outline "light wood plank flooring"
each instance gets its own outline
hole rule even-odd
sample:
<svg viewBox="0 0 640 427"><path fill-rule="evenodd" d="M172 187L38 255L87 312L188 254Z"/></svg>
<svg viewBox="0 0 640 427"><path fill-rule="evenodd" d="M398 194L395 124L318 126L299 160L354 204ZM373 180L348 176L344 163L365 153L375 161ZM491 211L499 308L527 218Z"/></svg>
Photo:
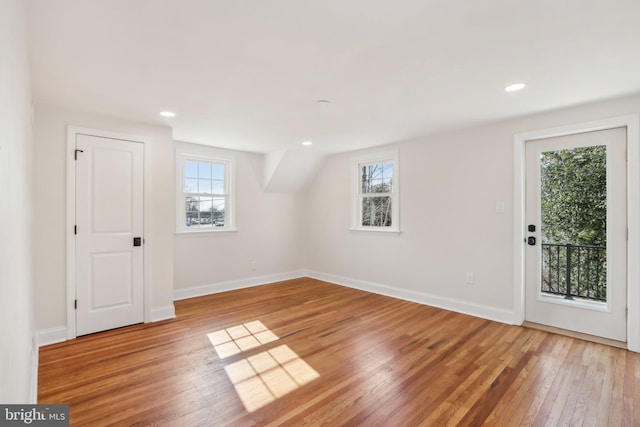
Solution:
<svg viewBox="0 0 640 427"><path fill-rule="evenodd" d="M640 426L640 355L624 350L531 329L507 325L308 279L295 280L176 302L177 319L104 332L41 348L39 374L39 403L70 403L72 426L120 425L223 426L277 425L430 426L452 425L495 426L543 425Z"/></svg>

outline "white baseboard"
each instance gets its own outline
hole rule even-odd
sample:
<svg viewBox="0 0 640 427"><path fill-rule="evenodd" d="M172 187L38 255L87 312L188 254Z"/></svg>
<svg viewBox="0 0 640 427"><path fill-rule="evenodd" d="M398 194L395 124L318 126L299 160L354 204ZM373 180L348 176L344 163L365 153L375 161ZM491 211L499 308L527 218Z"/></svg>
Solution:
<svg viewBox="0 0 640 427"><path fill-rule="evenodd" d="M67 327L56 327L36 332L36 347L40 347L65 341L68 339L67 334Z"/></svg>
<svg viewBox="0 0 640 427"><path fill-rule="evenodd" d="M153 322L170 319L175 318L175 308L173 304L167 306L156 308L152 308L150 314L151 322Z"/></svg>
<svg viewBox="0 0 640 427"><path fill-rule="evenodd" d="M317 271L297 270L296 271L223 282L201 286L174 290L174 300L179 300L262 285L303 277L308 277L344 286L392 297L440 308L473 316L508 324L517 324L515 313L511 310L497 308L461 300L393 287L380 284Z"/></svg>
<svg viewBox="0 0 640 427"><path fill-rule="evenodd" d="M240 289L268 284L271 283L298 278L306 276L306 270L298 270L294 271L262 276L258 276L235 280L205 285L196 287L176 289L174 291L174 300L179 300L201 296Z"/></svg>
<svg viewBox="0 0 640 427"><path fill-rule="evenodd" d="M517 324L515 320L515 313L511 310L502 309L483 305L451 298L438 296L384 285L336 275L314 271L307 271L307 277L313 278L340 285L418 303L490 320L508 324Z"/></svg>
<svg viewBox="0 0 640 427"><path fill-rule="evenodd" d="M35 340L36 348L53 344L65 341L69 339L67 328L62 326L60 327L51 328L35 332ZM152 309L150 315L151 322L169 319L175 317L175 310L173 304L166 306Z"/></svg>

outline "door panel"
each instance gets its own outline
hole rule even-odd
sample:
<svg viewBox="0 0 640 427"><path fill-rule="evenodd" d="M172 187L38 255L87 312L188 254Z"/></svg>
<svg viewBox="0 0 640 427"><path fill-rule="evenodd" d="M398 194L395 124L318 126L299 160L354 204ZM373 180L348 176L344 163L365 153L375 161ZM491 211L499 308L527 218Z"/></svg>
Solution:
<svg viewBox="0 0 640 427"><path fill-rule="evenodd" d="M133 152L125 151L120 147L116 150L106 149L98 149L93 151L92 189L93 205L90 212L92 233L97 234L128 233L133 232L132 212L135 201L132 194L134 190L131 185L133 181Z"/></svg>
<svg viewBox="0 0 640 427"><path fill-rule="evenodd" d="M142 237L143 227L143 144L133 142L79 134L76 139L78 158L76 162L76 294L77 302L76 319L77 335L81 335L128 325L143 322L143 246L133 246L133 237Z"/></svg>
<svg viewBox="0 0 640 427"><path fill-rule="evenodd" d="M134 280L133 273L133 258L131 252L111 252L107 253L99 253L91 255L91 293L92 297L91 304L91 310L95 310L129 305L133 303ZM112 286L111 283L117 283L119 286Z"/></svg>
<svg viewBox="0 0 640 427"><path fill-rule="evenodd" d="M626 128L618 128L533 141L526 143L526 257L526 320L537 323L626 342L626 198Z"/></svg>

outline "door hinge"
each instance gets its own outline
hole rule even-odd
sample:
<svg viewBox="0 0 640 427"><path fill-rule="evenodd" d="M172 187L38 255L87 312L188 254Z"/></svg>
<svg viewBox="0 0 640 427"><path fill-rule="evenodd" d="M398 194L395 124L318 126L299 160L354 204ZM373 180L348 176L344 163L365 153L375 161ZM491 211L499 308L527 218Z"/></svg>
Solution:
<svg viewBox="0 0 640 427"><path fill-rule="evenodd" d="M83 153L83 150L79 149L76 149L74 152L74 160L77 160L78 156L77 157L78 153L78 152Z"/></svg>
<svg viewBox="0 0 640 427"><path fill-rule="evenodd" d="M75 299L74 302L74 309L77 309L77 299Z"/></svg>
<svg viewBox="0 0 640 427"><path fill-rule="evenodd" d="M77 235L77 225L74 225L74 235Z"/></svg>

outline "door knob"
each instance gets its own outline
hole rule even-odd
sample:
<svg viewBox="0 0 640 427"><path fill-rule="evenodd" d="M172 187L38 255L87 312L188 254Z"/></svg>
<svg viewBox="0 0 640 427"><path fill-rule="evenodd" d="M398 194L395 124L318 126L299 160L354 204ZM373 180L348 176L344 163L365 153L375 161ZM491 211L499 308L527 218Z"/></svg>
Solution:
<svg viewBox="0 0 640 427"><path fill-rule="evenodd" d="M536 237L532 236L529 236L527 239L527 244L531 246L534 246L536 243Z"/></svg>

